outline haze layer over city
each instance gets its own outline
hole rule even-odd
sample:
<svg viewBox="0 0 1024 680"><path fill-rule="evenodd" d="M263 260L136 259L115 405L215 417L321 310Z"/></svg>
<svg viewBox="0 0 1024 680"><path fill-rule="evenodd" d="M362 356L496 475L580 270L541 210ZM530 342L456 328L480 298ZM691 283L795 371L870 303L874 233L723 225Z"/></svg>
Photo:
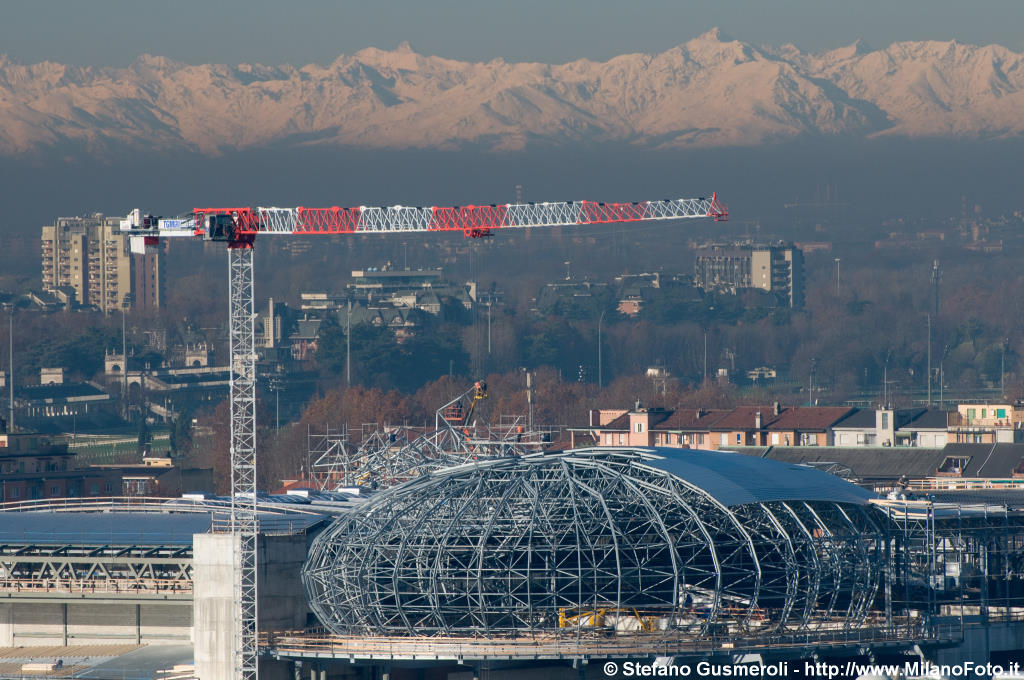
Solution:
<svg viewBox="0 0 1024 680"><path fill-rule="evenodd" d="M0 588L20 593L0 616L0 648L52 643L75 665L125 677L182 667L183 677L299 677L389 677L396 658L452 676L495 667L495 639L534 640L502 657L524 678L549 666L596 678L582 660L639 658L697 659L707 645L726 666L755 653L782 663L810 658L810 637L788 658L767 651L809 630L838 657L910 654L959 663L980 654L970 631L1002 621L982 657L1006 662L1022 652L1010 642L1024 607L1015 538L1024 534L1014 499L1024 478L1024 308L1020 296L1024 217L1020 165L1024 144L1024 6L1010 1L797 2L452 2L142 3L11 2L0 22L0 294L6 348L0 354L0 502L20 536L57 535L28 513L82 503L132 518L170 499L193 515L168 530L145 519L135 549L162 555L159 575L123 561L52 575L46 563L0 568ZM612 539L669 536L614 556L615 566L552 566L549 581L516 562L521 538L562 523ZM462 582L444 538L465 530L466 545L501 543L487 569L509 592L453 596L444 584ZM979 538L949 539L939 503L998 505L1006 541L997 558L985 553L990 511L972 527ZM716 478L742 477L743 494L704 486L708 509L672 490L691 465ZM594 498L619 505L605 526L561 495L590 471L595 460ZM760 571L717 557L734 527ZM272 547L260 577L274 582L257 626L256 543ZM625 488L670 489L648 511L653 534L629 523L648 512ZM673 531L694 534L698 515L709 544L684 558ZM466 500L464 519L424 510L444 495ZM71 599L103 572L102 602L76 605ZM0 676L51 661L20 651ZM502 522L495 498L510 499L507 533L471 534ZM78 649L94 639L135 642L123 651ZM371 587L358 567L373 555L381 577ZM387 646L434 636L431 652ZM419 546L415 564L389 557L411 542ZM527 528L515 523L543 506L553 513ZM859 574L829 573L815 550ZM919 501L930 519L917 526L905 513ZM229 645L207 634L235 620ZM91 623L92 605L118 623ZM80 559L102 552L82 537ZM396 526L364 543L367 527ZM171 604L145 611L167 589ZM198 604L203 591L227 609ZM803 487L783 467L811 475Z"/></svg>

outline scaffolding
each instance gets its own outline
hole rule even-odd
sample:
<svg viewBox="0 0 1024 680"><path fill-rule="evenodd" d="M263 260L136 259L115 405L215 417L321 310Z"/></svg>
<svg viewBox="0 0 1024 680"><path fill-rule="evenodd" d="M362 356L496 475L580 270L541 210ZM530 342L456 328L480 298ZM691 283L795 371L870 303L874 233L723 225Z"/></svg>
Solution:
<svg viewBox="0 0 1024 680"><path fill-rule="evenodd" d="M486 385L478 382L470 389L436 409L434 428L392 425L364 424L358 446L350 444L347 429L333 430L329 427L323 432L308 432L307 436L311 475L315 486L322 491L358 486L375 489L383 489L439 469L474 461L521 456L540 452L552 441L555 430L530 428L524 416L503 416L494 424L473 416L477 402L486 398Z"/></svg>

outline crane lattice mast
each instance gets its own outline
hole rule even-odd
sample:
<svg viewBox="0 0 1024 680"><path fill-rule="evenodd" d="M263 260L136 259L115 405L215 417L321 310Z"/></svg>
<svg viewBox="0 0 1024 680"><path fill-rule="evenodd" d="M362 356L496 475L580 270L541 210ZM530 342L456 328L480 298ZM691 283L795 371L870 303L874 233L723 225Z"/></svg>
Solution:
<svg viewBox="0 0 1024 680"><path fill-rule="evenodd" d="M239 680L258 680L257 500L256 377L253 246L257 235L283 235L460 232L471 238L489 237L498 229L546 227L701 218L727 219L727 208L713 192L710 198L672 199L626 203L609 203L585 201L495 204L442 207L377 207L281 208L273 207L197 208L182 217L168 219L144 215L136 208L121 223L121 230L130 234L133 252L144 252L147 246L155 246L161 237L195 237L227 243L229 254L229 329L231 368L230 395L231 532L235 547L234 574L236 626L234 676Z"/></svg>

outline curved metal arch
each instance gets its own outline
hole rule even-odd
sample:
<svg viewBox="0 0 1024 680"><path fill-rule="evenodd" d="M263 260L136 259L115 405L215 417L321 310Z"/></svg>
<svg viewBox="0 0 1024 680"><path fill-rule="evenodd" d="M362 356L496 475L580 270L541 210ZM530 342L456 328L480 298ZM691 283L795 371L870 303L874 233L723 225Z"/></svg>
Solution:
<svg viewBox="0 0 1024 680"><path fill-rule="evenodd" d="M804 538L803 545L804 550L810 555L812 563L809 573L809 584L804 595L804 605L798 630L808 629L821 585L821 563L816 549L813 535L804 522L788 502L783 502L779 505L784 508L791 519L800 530Z"/></svg>
<svg viewBox="0 0 1024 680"><path fill-rule="evenodd" d="M764 546L765 553L762 557L762 563L772 564L772 560L767 559L774 554L778 559L773 568L784 573L785 583L785 593L783 597L783 605L777 616L774 629L782 630L789 616L799 585L799 571L796 554L789 534L765 503L742 505L737 510L737 515L758 523L758 545ZM766 535L761 528L771 528L773 535ZM761 591L759 591L759 603L761 600ZM762 581L762 591L764 588L764 581ZM753 517L760 514L760 518Z"/></svg>
<svg viewBox="0 0 1024 680"><path fill-rule="evenodd" d="M780 613L778 622L774 629L779 631L783 630L791 614L796 598L799 585L800 571L797 561L796 553L791 536L785 529L776 515L767 504L761 503L760 506L784 540L787 554L785 564L787 583L787 591L783 609Z"/></svg>
<svg viewBox="0 0 1024 680"><path fill-rule="evenodd" d="M608 530L613 542L613 552L615 557L616 573L616 597L615 606L618 611L622 609L622 579L623 579L620 542L615 520L610 511L604 496L584 482L574 478L569 480L569 484L574 484L582 489L599 502L607 521Z"/></svg>
<svg viewBox="0 0 1024 680"><path fill-rule="evenodd" d="M451 633L450 627L445 617L441 614L438 594L441 590L438 578L440 571L440 562L443 552L439 549L435 554L433 567L431 571L429 580L432 586L427 598L432 603L434 611L434 617L437 622L437 627L446 632ZM467 495L462 497L464 501L452 515L442 536L446 540L451 534L451 529L455 522L460 518L470 505L473 499Z"/></svg>
<svg viewBox="0 0 1024 680"><path fill-rule="evenodd" d="M833 504L833 510L845 523L851 535L858 537L858 540L847 540L843 542L842 551L847 554L855 554L857 559L853 560L850 589L850 601L844 616L844 627L848 629L862 620L863 616L862 606L870 581L870 571L865 579L864 572L869 569L870 560L865 547L859 537L864 534L856 525L845 509L839 504Z"/></svg>
<svg viewBox="0 0 1024 680"><path fill-rule="evenodd" d="M829 540L827 546L819 539L818 547L826 547L824 551L828 559L833 580L828 605L820 623L825 623L832 619L835 606L842 591L843 577L843 562L836 548L834 531L831 525L823 520L814 504L805 501L801 504L810 512L822 533L822 539L827 536Z"/></svg>
<svg viewBox="0 0 1024 680"><path fill-rule="evenodd" d="M508 484L507 488L491 511L490 517L480 533L480 537L478 541L474 558L477 564L476 571L477 599L480 605L480 610L478 617L485 630L490 631L490 619L487 615L486 606L486 598L483 573L484 567L484 547L487 540L493 531L494 524L501 509L506 506L512 493L519 488L519 481L517 480L511 484Z"/></svg>
<svg viewBox="0 0 1024 680"><path fill-rule="evenodd" d="M719 501L710 494L689 482L676 477L670 477L670 484L683 486L707 501L731 522L736 530L744 540L747 552L753 564L754 582L749 599L748 611L745 620L749 622L750 618L756 610L757 596L760 586L762 574L756 547L750 535L732 510ZM717 590L719 602L725 590L725 585ZM709 621L715 621L712 617Z"/></svg>
<svg viewBox="0 0 1024 680"><path fill-rule="evenodd" d="M659 528L667 546L673 572L673 582L672 586L673 598L673 605L670 616L670 621L674 622L678 620L680 600L680 566L678 560L676 541L669 531L662 516L654 507L647 496L640 491L635 479L624 476L624 485L636 491L636 496L646 507L650 516L654 519L655 525Z"/></svg>

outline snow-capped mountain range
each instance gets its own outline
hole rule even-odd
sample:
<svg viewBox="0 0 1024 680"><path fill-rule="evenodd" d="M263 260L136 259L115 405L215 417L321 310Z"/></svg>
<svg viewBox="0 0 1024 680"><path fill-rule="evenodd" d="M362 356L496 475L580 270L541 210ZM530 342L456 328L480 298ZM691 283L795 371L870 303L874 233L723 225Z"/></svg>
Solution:
<svg viewBox="0 0 1024 680"><path fill-rule="evenodd" d="M996 139L1022 136L1024 127L1024 56L999 46L973 46L955 42L900 42L878 51L859 43L824 53L805 53L793 46L761 47L736 41L715 30L659 54L625 54L604 62L579 60L564 64L490 62L472 63L421 55L405 44L392 51L368 48L324 66L190 65L144 54L127 68L78 67L49 62L22 66L0 55L0 153L8 155L71 144L97 150L124 146L217 154L230 150L280 146L331 145L356 147L515 150L531 146L612 142L659 148L749 145L820 136L868 137L886 135Z"/></svg>

